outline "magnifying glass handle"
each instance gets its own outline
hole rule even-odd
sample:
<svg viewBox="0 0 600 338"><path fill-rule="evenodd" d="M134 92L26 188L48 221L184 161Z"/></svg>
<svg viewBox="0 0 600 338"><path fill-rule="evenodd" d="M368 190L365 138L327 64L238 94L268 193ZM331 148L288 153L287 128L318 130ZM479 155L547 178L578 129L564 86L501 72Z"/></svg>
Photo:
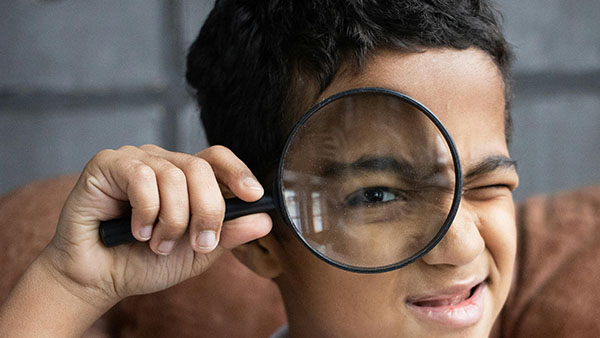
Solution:
<svg viewBox="0 0 600 338"><path fill-rule="evenodd" d="M136 241L131 232L131 226L130 217L127 217L101 222L99 228L100 238L106 247L111 247L126 243L130 243ZM226 207L224 221L226 221L247 215L257 213L269 211L275 209L275 205L273 201L273 197L269 194L265 194L262 198L254 202L246 202L237 198L225 199Z"/></svg>

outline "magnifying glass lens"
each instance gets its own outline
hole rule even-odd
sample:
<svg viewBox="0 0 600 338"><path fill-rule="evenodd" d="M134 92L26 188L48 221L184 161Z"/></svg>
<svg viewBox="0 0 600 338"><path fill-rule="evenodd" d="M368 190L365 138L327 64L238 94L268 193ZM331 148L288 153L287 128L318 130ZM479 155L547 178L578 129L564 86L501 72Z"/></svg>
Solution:
<svg viewBox="0 0 600 338"><path fill-rule="evenodd" d="M322 259L347 267L361 269L374 269L411 262L426 250L428 245L439 240L447 228L455 196L455 174L454 158L447 140L440 128L420 106L404 97L374 92L365 92L344 96L322 106L298 125L289 140L280 168L282 201L288 221L302 241Z"/></svg>

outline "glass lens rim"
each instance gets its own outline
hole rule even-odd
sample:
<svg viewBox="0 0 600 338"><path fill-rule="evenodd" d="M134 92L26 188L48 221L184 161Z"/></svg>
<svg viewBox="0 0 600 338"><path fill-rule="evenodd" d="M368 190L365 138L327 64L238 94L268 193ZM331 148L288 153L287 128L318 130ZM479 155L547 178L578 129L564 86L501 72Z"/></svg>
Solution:
<svg viewBox="0 0 600 338"><path fill-rule="evenodd" d="M462 190L462 172L458 152L454 142L446 128L432 111L418 101L407 95L397 91L380 87L362 87L351 89L337 93L321 101L315 105L297 122L287 138L280 158L277 171L275 196L280 207L279 211L285 222L292 230L295 235L313 254L326 263L347 271L359 273L381 273L401 268L417 260L435 247L447 232L455 217L460 203ZM444 138L448 146L452 156L455 174L455 187L451 206L448 215L440 229L431 241L420 250L408 258L398 262L386 265L373 267L364 267L347 264L330 258L314 248L302 235L292 221L285 203L283 180L284 165L289 148L300 129L312 116L322 108L333 102L348 96L371 93L387 95L397 97L410 104L422 112L432 121Z"/></svg>

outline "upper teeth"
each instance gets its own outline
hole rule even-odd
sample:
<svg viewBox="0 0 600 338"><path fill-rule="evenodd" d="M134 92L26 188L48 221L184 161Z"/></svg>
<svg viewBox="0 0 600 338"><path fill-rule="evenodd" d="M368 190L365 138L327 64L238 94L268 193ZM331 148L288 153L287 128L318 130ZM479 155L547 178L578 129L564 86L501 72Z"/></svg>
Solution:
<svg viewBox="0 0 600 338"><path fill-rule="evenodd" d="M444 298L432 299L421 301L416 302L415 305L425 307L448 306L452 306L460 303L468 298L470 294L470 290L457 295Z"/></svg>

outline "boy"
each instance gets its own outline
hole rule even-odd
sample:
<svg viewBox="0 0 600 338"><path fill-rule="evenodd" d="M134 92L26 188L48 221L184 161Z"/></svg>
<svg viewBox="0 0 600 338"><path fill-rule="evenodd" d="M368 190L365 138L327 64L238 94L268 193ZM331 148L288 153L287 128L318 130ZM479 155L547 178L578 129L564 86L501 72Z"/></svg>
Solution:
<svg viewBox="0 0 600 338"><path fill-rule="evenodd" d="M293 337L410 337L425 336L478 337L487 336L507 297L513 270L516 242L512 193L519 181L507 147L510 125L507 105L509 54L490 4L485 1L291 1L249 2L232 0L218 2L189 52L187 79L196 92L209 142L216 145L194 156L166 151L156 146L128 147L100 152L87 165L63 209L54 239L28 270L0 310L0 328L11 335L77 337L106 310L126 296L158 291L204 272L224 251L232 249L239 259L258 274L275 280L282 294L289 323L286 335ZM356 87L386 87L409 95L428 106L449 130L459 150L464 174L464 194L460 209L448 233L435 248L413 264L392 272L370 275L356 274L331 267L310 254L276 215L256 214L223 223L224 195L254 201L262 197L264 184L269 184L287 132L309 107L335 93ZM131 206L133 234L140 243L107 249L98 240L98 223L124 215Z"/></svg>

